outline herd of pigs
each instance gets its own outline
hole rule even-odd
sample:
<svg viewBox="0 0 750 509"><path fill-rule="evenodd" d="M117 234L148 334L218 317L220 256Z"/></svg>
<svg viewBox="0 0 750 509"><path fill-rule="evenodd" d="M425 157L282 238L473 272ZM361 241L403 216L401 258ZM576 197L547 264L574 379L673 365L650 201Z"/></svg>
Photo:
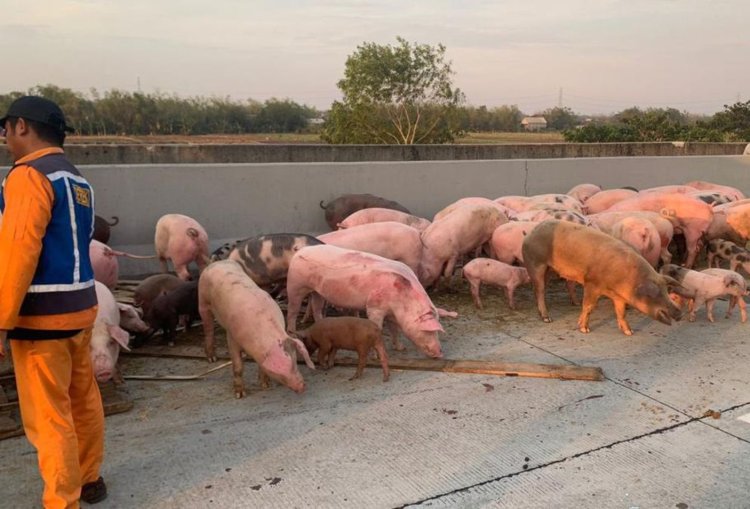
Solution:
<svg viewBox="0 0 750 509"><path fill-rule="evenodd" d="M133 306L116 302L112 292L118 281L118 256L133 256L107 247L110 224L98 217L90 252L95 274L99 309L92 341L92 357L97 380L122 379L115 368L120 347L135 348L162 330L162 341L172 344L178 324L186 325L201 317L208 361L215 361L214 319L226 330L228 350L232 361L234 394L244 396L242 352L257 362L261 387L267 387L271 378L299 393L306 388L297 365L297 354L314 370L310 354L318 350L318 366L332 367L337 349L356 350L360 359L354 379L360 375L373 349L382 364L384 381L389 378L388 359L381 332L386 327L395 350L405 349L399 338L402 332L427 357L442 358L440 318L457 314L435 307L427 292L450 284L455 268L460 264L476 306L481 308L480 284L505 288L509 308L515 308L514 291L519 285L532 283L539 313L544 322L551 322L545 300L545 289L554 274L565 280L572 304L582 306L577 328L589 333L589 317L601 295L612 299L619 329L627 336L633 333L625 318L628 305L665 324L681 318L683 305L687 304L690 322L705 302L709 321L716 298L729 297L727 318L738 303L743 323L747 317L743 296L748 294L745 278L736 271L750 271L750 253L744 249L750 236L750 201L736 188L702 181L643 189L623 188L603 190L594 184L579 184L564 194L463 198L439 211L431 221L413 215L399 203L368 194L345 195L321 206L332 231L316 237L297 233L270 233L225 244L210 255L207 231L193 218L175 213L162 216L155 226L155 251L163 272L144 279L135 289ZM297 332L298 316L306 300L306 317L312 316L315 325ZM709 269L692 271L705 246ZM575 283L584 286L581 303L576 295ZM194 262L200 272L191 274L188 267ZM286 321L279 302L286 300ZM170 260L177 276L167 272ZM729 269L719 268L722 261L729 262Z"/></svg>

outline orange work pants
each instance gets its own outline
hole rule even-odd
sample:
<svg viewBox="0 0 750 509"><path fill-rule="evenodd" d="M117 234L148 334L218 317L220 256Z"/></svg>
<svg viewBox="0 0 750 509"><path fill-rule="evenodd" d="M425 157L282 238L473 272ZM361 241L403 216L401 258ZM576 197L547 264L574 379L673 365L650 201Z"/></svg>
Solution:
<svg viewBox="0 0 750 509"><path fill-rule="evenodd" d="M38 464L44 484L43 503L45 508L78 508L82 484L97 480L103 457L104 439L104 417L101 397L93 372L89 349L92 329L86 329L72 338L59 340L10 340L22 420L27 438L37 451Z"/></svg>

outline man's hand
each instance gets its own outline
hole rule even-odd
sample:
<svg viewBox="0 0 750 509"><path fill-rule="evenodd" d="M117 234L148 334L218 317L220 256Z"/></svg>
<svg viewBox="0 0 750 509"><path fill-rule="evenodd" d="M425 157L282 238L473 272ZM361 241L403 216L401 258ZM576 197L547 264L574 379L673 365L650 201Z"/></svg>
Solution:
<svg viewBox="0 0 750 509"><path fill-rule="evenodd" d="M5 356L5 346L7 334L7 330L0 330L0 359L3 359Z"/></svg>

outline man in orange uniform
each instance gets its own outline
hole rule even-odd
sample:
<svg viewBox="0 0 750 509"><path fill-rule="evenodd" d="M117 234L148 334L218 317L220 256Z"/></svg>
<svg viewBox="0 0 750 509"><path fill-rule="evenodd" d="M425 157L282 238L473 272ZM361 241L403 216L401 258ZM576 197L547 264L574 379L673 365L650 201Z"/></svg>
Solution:
<svg viewBox="0 0 750 509"><path fill-rule="evenodd" d="M43 504L47 508L77 508L80 500L94 504L106 497L106 487L99 473L103 457L104 419L100 394L93 373L89 350L92 329L97 310L93 271L89 257L89 244L93 231L93 193L89 184L65 157L62 149L66 131L71 131L61 110L54 102L36 96L25 96L14 101L0 122L0 131L15 162L4 181L0 198L2 225L0 229L0 356L5 356L5 338L10 340L21 413L26 435L37 451L39 468L44 482Z"/></svg>

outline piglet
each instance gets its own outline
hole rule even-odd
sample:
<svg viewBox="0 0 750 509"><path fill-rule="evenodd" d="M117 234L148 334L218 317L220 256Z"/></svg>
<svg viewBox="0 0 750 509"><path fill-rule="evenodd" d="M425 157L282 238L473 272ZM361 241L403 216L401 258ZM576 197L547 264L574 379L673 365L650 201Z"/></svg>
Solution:
<svg viewBox="0 0 750 509"><path fill-rule="evenodd" d="M730 318L734 307L739 304L741 320L744 324L747 320L746 304L743 297L749 294L746 280L737 272L725 269L717 268L709 268L701 271L701 273L715 275L723 278L727 277L734 280L737 283L728 287L728 295L730 295L729 305L726 313L725 318ZM712 311L715 299L706 302L707 307Z"/></svg>
<svg viewBox="0 0 750 509"><path fill-rule="evenodd" d="M227 330L228 349L232 360L234 393L238 399L245 395L243 377L243 362L241 354L243 350L257 362L261 387L268 387L268 376L298 393L305 391L305 383L297 367L297 353L301 354L309 368L315 369L307 350L301 340L289 336L285 331L283 315L277 303L254 283L237 262L229 260L212 263L201 275L198 287L200 316L203 322L206 356L210 363L216 361L213 317Z"/></svg>
<svg viewBox="0 0 750 509"><path fill-rule="evenodd" d="M157 221L154 241L156 254L161 264L162 272L168 272L167 260L171 260L174 266L175 271L180 278L187 281L192 279L187 266L194 261L198 266L199 270L203 270L209 262L208 236L204 228L193 218L179 214L168 214L163 216Z"/></svg>
<svg viewBox="0 0 750 509"><path fill-rule="evenodd" d="M674 287L673 292L679 296L688 299L689 322L695 321L696 315L696 309L706 303L708 321L714 322L713 311L713 301L720 296L730 294L737 295L746 290L746 286L739 283L736 277L730 274L716 275L712 273L703 273L673 264L666 264L661 269L661 273L674 279L679 282L679 286Z"/></svg>
<svg viewBox="0 0 750 509"><path fill-rule="evenodd" d="M513 297L515 288L520 285L531 282L527 270L523 267L515 267L499 261L486 258L476 258L467 263L463 268L463 275L471 285L471 293L477 308L482 309L482 305L480 297L480 287L482 282L495 286L505 288L506 295L508 300L510 309L516 309Z"/></svg>
<svg viewBox="0 0 750 509"><path fill-rule="evenodd" d="M103 284L96 280L95 285L98 303L98 308L90 344L90 352L95 376L98 382L103 383L113 378L116 383L122 383L122 378L116 366L119 353L121 347L128 350L129 334L120 327L120 313L112 292Z"/></svg>
<svg viewBox="0 0 750 509"><path fill-rule="evenodd" d="M142 318L143 316L142 311L131 305L117 302L117 306L120 314L120 326L127 331L135 333L144 333L149 331L150 329L149 325L144 322Z"/></svg>
<svg viewBox="0 0 750 509"><path fill-rule="evenodd" d="M374 348L379 357L383 372L383 382L389 381L389 371L388 360L381 334L381 329L370 320L361 318L344 316L323 318L307 329L296 333L304 342L311 355L318 348L318 365L324 369L328 369L333 366L337 349L356 351L358 355L358 365L355 375L348 380L353 380L360 377L366 364L368 353Z"/></svg>

